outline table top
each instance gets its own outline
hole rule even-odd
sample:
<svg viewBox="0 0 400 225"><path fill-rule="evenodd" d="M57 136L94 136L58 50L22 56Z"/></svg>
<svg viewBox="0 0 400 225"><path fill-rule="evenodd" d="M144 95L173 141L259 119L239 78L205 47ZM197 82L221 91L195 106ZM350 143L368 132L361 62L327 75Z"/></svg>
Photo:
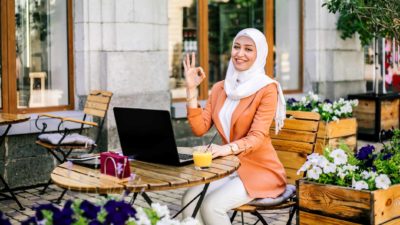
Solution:
<svg viewBox="0 0 400 225"><path fill-rule="evenodd" d="M227 176L236 171L239 166L239 161L237 157L233 156L228 156L214 159L210 168L205 170L196 170L193 164L178 167L139 161L130 162L131 172L135 174L135 179L129 178L119 179L110 175L101 174L99 169L93 169L77 165L69 166L67 162L60 165L54 169L51 175L52 181L58 186L75 191L97 193L101 194L110 193L120 193L127 188L132 192L155 191L175 189L189 187L214 181Z"/></svg>
<svg viewBox="0 0 400 225"><path fill-rule="evenodd" d="M0 113L0 125L4 125L18 123L23 122L29 120L30 116L29 115L21 114L16 114Z"/></svg>

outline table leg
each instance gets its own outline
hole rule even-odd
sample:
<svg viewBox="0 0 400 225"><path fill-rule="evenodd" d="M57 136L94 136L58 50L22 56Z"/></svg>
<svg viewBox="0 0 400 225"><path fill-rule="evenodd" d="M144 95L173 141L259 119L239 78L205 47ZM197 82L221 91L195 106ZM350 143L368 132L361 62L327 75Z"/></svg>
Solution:
<svg viewBox="0 0 400 225"><path fill-rule="evenodd" d="M10 189L7 183L4 179L2 175L0 173L0 179L2 183L3 183L5 187L4 189L5 191L10 193L11 196L3 195L6 199L12 199L17 203L21 210L24 210L24 208L17 198L16 197L14 193L11 188ZM4 133L0 136L0 146L2 145L11 127L11 124L9 124L6 129Z"/></svg>
<svg viewBox="0 0 400 225"><path fill-rule="evenodd" d="M194 218L195 218L201 205L207 191L209 184L210 183L208 183L204 185L203 191L202 191L199 199L197 203L193 213L192 216Z"/></svg>
<svg viewBox="0 0 400 225"><path fill-rule="evenodd" d="M152 201L148 195L144 192L141 193L142 196L149 205L150 207L152 203Z"/></svg>

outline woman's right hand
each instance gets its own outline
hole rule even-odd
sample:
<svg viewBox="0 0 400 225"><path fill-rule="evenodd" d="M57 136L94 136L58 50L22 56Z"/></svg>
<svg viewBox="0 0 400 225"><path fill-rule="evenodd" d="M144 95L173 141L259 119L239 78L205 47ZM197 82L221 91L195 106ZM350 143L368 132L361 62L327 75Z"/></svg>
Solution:
<svg viewBox="0 0 400 225"><path fill-rule="evenodd" d="M195 55L193 52L190 60L189 54L186 54L186 58L183 62L185 79L186 81L186 86L188 90L192 90L197 88L196 87L202 82L206 76L202 68L200 67L195 67Z"/></svg>

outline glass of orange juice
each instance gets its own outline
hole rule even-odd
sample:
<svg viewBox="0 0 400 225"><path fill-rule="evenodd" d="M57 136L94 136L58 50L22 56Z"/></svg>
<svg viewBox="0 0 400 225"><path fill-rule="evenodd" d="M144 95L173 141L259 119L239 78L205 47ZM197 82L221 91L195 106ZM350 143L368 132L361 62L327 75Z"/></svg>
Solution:
<svg viewBox="0 0 400 225"><path fill-rule="evenodd" d="M209 151L195 150L193 153L193 158L195 169L202 170L207 169L211 166L212 160L212 156L211 151Z"/></svg>

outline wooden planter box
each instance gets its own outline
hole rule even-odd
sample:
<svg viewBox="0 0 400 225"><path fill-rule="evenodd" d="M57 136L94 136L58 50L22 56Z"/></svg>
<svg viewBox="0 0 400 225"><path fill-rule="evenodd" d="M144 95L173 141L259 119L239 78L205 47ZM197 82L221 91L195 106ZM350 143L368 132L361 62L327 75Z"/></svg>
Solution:
<svg viewBox="0 0 400 225"><path fill-rule="evenodd" d="M356 137L357 133L357 122L355 118L347 118L345 119L341 119L337 121L326 122L324 121L320 121L319 128L318 132L315 152L322 154L323 148L327 145L331 146L334 148L338 146L342 139L350 148L354 150L356 149L357 139Z"/></svg>
<svg viewBox="0 0 400 225"><path fill-rule="evenodd" d="M361 191L350 188L331 185L320 184L303 180L297 180L297 194L299 202L299 219L298 224L302 225L351 225L366 224L375 225L382 224L389 225L400 224L400 185L392 185L388 190L365 191Z"/></svg>
<svg viewBox="0 0 400 225"><path fill-rule="evenodd" d="M371 141L379 141L379 133L382 129L399 128L399 102L400 96L398 93L378 94L373 94L370 93L366 94L348 95L349 99L358 99L359 103L354 111L354 115L357 119L358 125L358 138Z"/></svg>

